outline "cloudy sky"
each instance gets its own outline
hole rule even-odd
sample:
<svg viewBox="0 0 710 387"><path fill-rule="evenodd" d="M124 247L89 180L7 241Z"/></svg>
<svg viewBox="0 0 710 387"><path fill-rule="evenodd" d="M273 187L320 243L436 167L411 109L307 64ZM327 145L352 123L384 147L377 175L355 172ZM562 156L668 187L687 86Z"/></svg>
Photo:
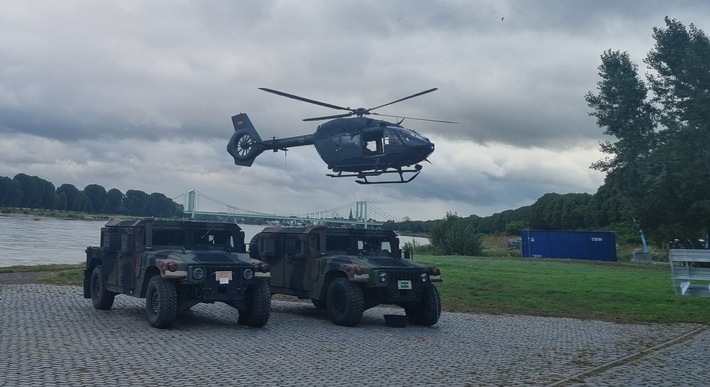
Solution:
<svg viewBox="0 0 710 387"><path fill-rule="evenodd" d="M0 176L35 175L59 185L70 182L80 189L94 183L123 191L135 189L178 197L192 188L230 205L260 212L294 214L336 208L355 201L367 201L395 218L441 219L448 211L482 216L531 204L544 193L596 192L604 176L588 167L601 157L597 143L604 139L584 100L585 93L596 88L601 53L607 49L626 51L645 73L644 58L653 45L652 27L664 27L665 15L707 31L710 27L710 1L507 1L333 1L217 1L65 1L10 0L0 2ZM260 91L261 86L343 106L371 108L435 86L439 91L380 109L378 113L457 121L456 125L407 120L403 124L430 138L437 148L420 175L412 183L362 186L349 179L332 179L313 147L293 148L286 153L264 152L250 168L235 166L225 147L233 132L230 116L246 111L263 138L312 134L318 124L301 119L339 112ZM220 210L202 199L202 209Z"/></svg>

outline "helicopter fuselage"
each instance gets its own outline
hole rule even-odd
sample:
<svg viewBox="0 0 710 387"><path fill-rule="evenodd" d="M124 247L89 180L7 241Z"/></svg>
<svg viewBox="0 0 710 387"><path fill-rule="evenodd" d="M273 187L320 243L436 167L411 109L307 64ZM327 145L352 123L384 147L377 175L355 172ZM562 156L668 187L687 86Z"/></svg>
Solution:
<svg viewBox="0 0 710 387"><path fill-rule="evenodd" d="M383 171L388 168L399 168L412 165L425 160L434 150L434 145L425 137L412 130L405 128L398 124L390 122L361 117L354 118L339 118L320 125L313 136L313 142L320 156L334 172L346 171L351 172L359 172L365 170Z"/></svg>

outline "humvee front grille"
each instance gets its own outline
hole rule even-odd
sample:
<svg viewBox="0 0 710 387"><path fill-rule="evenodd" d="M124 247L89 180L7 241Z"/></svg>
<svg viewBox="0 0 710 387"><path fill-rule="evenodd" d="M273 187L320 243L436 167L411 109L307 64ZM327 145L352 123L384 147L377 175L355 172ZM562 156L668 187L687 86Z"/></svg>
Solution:
<svg viewBox="0 0 710 387"><path fill-rule="evenodd" d="M194 259L198 262L205 263L222 263L233 262L228 256L223 253L201 253Z"/></svg>
<svg viewBox="0 0 710 387"><path fill-rule="evenodd" d="M394 272L389 272L392 280L396 281L399 280L412 280L413 282L417 282L414 280L419 280L421 272L419 271L392 271Z"/></svg>

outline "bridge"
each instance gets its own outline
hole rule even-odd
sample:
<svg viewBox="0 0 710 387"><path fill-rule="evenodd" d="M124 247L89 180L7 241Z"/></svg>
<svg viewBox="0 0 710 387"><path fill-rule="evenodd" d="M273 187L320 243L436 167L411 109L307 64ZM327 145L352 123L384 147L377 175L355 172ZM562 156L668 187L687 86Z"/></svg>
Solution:
<svg viewBox="0 0 710 387"><path fill-rule="evenodd" d="M286 226L296 226L320 224L335 224L358 228L379 227L387 220L397 221L397 219L384 211L365 201L354 202L334 208L306 213L285 215L273 214L245 209L225 203L196 190L192 190L172 198L177 204L182 204L185 212L192 219L216 219L229 220L237 222L249 223L258 221L263 222L275 223Z"/></svg>

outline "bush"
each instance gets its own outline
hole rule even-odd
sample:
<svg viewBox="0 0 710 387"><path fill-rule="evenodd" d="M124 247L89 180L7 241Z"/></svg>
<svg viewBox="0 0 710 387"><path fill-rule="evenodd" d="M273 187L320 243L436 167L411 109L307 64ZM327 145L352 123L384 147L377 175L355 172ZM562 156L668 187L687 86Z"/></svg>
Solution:
<svg viewBox="0 0 710 387"><path fill-rule="evenodd" d="M448 212L444 219L433 226L430 232L430 241L437 254L448 255L466 255L473 256L480 255L482 251L482 244L481 237L475 225L468 220Z"/></svg>

